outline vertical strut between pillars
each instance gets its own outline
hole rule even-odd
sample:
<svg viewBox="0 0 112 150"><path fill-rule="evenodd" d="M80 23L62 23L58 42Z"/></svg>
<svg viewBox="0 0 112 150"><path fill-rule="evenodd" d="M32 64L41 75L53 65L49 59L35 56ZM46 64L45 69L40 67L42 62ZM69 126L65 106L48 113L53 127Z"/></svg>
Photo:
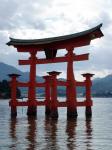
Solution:
<svg viewBox="0 0 112 150"><path fill-rule="evenodd" d="M84 78L85 76L86 80L85 78L86 86L86 104L85 113L86 117L92 117L92 110L91 105L92 107L91 93L91 85L92 87L91 77L95 74L85 73L87 74L82 74Z"/></svg>
<svg viewBox="0 0 112 150"><path fill-rule="evenodd" d="M52 71L53 72L48 72L51 77L51 118L55 119L58 118L58 112L57 99L57 78L56 78L58 74L59 76L60 72Z"/></svg>
<svg viewBox="0 0 112 150"><path fill-rule="evenodd" d="M51 112L50 103L51 103L50 96L50 76L47 75L42 77L45 79L45 114L46 116L50 116Z"/></svg>
<svg viewBox="0 0 112 150"><path fill-rule="evenodd" d="M71 48L67 49L68 52L66 56L68 57L67 68L67 83L68 81L67 92L66 90L67 94L67 118L75 118L77 117L77 113L76 100L77 102L76 97L76 84L74 75L73 66L73 60L74 62L73 57L74 57L73 48Z"/></svg>
<svg viewBox="0 0 112 150"><path fill-rule="evenodd" d="M56 82L56 76L53 75L51 78L51 83L52 81L51 86L51 117L54 118L58 118L58 114L57 101L57 89L56 85L57 87Z"/></svg>
<svg viewBox="0 0 112 150"><path fill-rule="evenodd" d="M16 95L17 91L17 77L21 76L17 74L9 74L10 79L11 77L11 83L10 81L11 85L10 84L11 88L11 102L10 100L9 104L11 107L11 117L16 117L17 115L17 101L16 97L17 93Z"/></svg>

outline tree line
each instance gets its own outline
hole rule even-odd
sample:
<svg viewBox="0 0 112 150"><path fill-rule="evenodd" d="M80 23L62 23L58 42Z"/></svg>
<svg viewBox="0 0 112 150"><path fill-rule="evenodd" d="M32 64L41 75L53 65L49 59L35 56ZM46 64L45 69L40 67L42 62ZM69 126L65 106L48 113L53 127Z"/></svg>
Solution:
<svg viewBox="0 0 112 150"><path fill-rule="evenodd" d="M11 88L9 82L6 80L2 80L4 81L0 81L0 99L7 99L11 98ZM17 98L20 98L21 97L21 93L20 89L17 88Z"/></svg>

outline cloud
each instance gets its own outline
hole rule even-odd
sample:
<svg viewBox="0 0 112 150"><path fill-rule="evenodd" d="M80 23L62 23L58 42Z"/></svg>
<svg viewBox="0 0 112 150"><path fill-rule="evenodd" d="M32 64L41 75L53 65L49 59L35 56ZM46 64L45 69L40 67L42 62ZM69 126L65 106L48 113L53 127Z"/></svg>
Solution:
<svg viewBox="0 0 112 150"><path fill-rule="evenodd" d="M0 30L7 30L12 29L12 30L16 29L27 28L33 28L39 30L45 29L45 26L44 21L42 15L44 11L45 8L45 11L48 6L49 8L49 4L48 1L44 0L40 1L41 0L38 0L38 2L30 0L29 1L25 0L18 0L20 1L12 0L0 0Z"/></svg>
<svg viewBox="0 0 112 150"><path fill-rule="evenodd" d="M90 45L86 47L78 48L74 51L78 54L90 52L90 57L89 61L82 62L78 62L74 63L74 70L77 70L79 73L86 70L92 72L90 71L95 71L96 74L100 76L111 72L111 63L112 49L111 51L112 43L111 41L112 37L112 26L111 24L112 20L112 16L111 12L112 8L112 0L96 0L92 1L88 0L49 0L40 0L36 1L32 0L26 1L28 0L0 0L0 61L13 65L21 69L17 64L18 59L26 59L30 56L20 53L16 53L18 52L13 47L9 47L5 44L9 41L9 36L16 38L27 38L25 39L32 38L30 39L38 38L42 38L62 35L69 34L82 31L93 27L99 24L99 23L103 23L102 30L104 34L103 38L92 41ZM40 74L44 74L48 69L48 71L56 69L63 72L62 76L66 74L66 64L60 64L58 65L44 65L42 68L41 65L37 66L37 70ZM66 53L60 50L59 56ZM29 68L26 67L25 71Z"/></svg>

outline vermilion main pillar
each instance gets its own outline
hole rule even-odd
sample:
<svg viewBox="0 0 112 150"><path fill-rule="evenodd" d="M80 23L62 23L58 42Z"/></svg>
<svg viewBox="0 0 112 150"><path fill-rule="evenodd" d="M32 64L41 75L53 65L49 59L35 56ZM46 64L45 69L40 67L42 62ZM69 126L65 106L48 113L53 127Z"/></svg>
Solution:
<svg viewBox="0 0 112 150"><path fill-rule="evenodd" d="M27 115L30 116L31 115L36 116L37 112L36 99L36 90L35 92L36 88L35 89L36 85L35 87L36 83L36 58L37 60L36 55L36 51L30 52L31 55L30 60L31 64L30 65L30 69L29 82L28 97L28 101L29 105L28 106Z"/></svg>
<svg viewBox="0 0 112 150"><path fill-rule="evenodd" d="M67 66L67 84L68 82L67 91L67 116L68 118L72 118L77 117L77 113L76 100L76 84L74 76L73 65L73 60L74 62L73 58L74 58L73 48L69 48L68 51L67 55L66 55L68 59Z"/></svg>

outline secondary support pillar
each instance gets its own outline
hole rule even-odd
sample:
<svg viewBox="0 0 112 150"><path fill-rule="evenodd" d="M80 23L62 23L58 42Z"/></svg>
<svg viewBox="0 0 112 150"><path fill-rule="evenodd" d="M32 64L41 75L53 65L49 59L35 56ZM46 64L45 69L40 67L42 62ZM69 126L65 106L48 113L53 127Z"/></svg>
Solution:
<svg viewBox="0 0 112 150"><path fill-rule="evenodd" d="M16 94L17 96L16 92L17 94L17 77L21 76L17 74L9 74L10 79L11 77L11 83L10 81L11 87L11 102L10 100L9 104L11 107L11 117L16 117L17 115L17 105L16 107L17 103Z"/></svg>
<svg viewBox="0 0 112 150"><path fill-rule="evenodd" d="M76 82L74 77L73 64L74 59L73 61L73 59L75 54L73 52L73 48L69 48L68 50L67 48L68 52L66 55L68 59L67 66L67 83L68 81L67 92L66 90L67 94L67 118L75 118L77 117L77 113L76 100L77 102L76 97Z"/></svg>
<svg viewBox="0 0 112 150"><path fill-rule="evenodd" d="M31 59L30 70L29 82L28 97L28 102L29 102L27 111L27 115L30 116L36 116L37 114L36 98L36 93L35 89L36 85L35 87L36 81L36 51L33 51L29 54L31 54L30 61Z"/></svg>
<svg viewBox="0 0 112 150"><path fill-rule="evenodd" d="M92 117L92 110L91 105L92 107L91 93L91 85L92 87L91 77L95 74L85 73L87 74L82 74L84 78L85 76L86 80L85 78L86 88L86 106L85 113L86 117Z"/></svg>
<svg viewBox="0 0 112 150"><path fill-rule="evenodd" d="M58 113L57 100L57 79L56 78L58 74L59 76L60 72L52 71L53 72L48 72L51 77L51 117L56 119L57 117L58 119Z"/></svg>
<svg viewBox="0 0 112 150"><path fill-rule="evenodd" d="M50 116L51 111L50 104L51 103L50 96L50 79L51 77L47 75L48 76L43 76L43 77L45 80L45 114L46 116Z"/></svg>

